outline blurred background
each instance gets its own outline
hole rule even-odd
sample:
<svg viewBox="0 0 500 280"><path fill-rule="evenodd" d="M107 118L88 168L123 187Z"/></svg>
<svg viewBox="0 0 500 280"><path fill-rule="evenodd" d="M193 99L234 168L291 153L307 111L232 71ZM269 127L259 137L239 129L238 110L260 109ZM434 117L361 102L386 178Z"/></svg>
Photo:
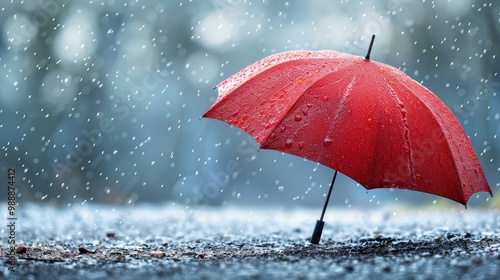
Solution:
<svg viewBox="0 0 500 280"><path fill-rule="evenodd" d="M15 168L19 203L36 202L51 205L68 206L93 202L120 205L156 202L161 203L226 205L231 204L321 207L334 171L315 163L278 152L258 149L255 141L248 135L219 121L199 118L218 96L214 86L247 65L274 53L300 49L316 50L329 49L360 55L365 55L372 33L377 35L371 58L398 67L437 94L454 113L468 134L483 167L495 197L479 194L473 196L468 204L480 207L499 207L500 173L500 98L498 94L500 87L500 6L497 2L468 0L430 1L393 0L389 1L323 1L217 0L208 1L110 0L40 0L36 1L5 1L0 6L0 176L7 185L7 168ZM381 207L389 205L442 205L464 209L461 205L432 195L400 190L366 190L347 177L339 176L330 205L340 207Z"/></svg>

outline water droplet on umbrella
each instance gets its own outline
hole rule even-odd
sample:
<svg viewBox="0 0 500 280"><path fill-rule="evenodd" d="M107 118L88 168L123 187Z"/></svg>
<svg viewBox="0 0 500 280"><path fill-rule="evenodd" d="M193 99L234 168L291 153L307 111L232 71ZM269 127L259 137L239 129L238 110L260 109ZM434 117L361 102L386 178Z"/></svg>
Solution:
<svg viewBox="0 0 500 280"><path fill-rule="evenodd" d="M265 105L266 103L265 99L264 101L263 99L260 103L260 105Z"/></svg>
<svg viewBox="0 0 500 280"><path fill-rule="evenodd" d="M299 78L298 85L301 85L303 83L304 79L302 77L300 80Z"/></svg>
<svg viewBox="0 0 500 280"><path fill-rule="evenodd" d="M299 149L302 149L304 147L304 143L302 142L301 141L298 145Z"/></svg>
<svg viewBox="0 0 500 280"><path fill-rule="evenodd" d="M293 139L287 139L285 143L285 148L291 148L293 144Z"/></svg>
<svg viewBox="0 0 500 280"><path fill-rule="evenodd" d="M421 176L417 174L416 177L416 178L418 181L422 180L422 176Z"/></svg>
<svg viewBox="0 0 500 280"><path fill-rule="evenodd" d="M348 110L347 113L347 115L351 115L352 114L352 110Z"/></svg>
<svg viewBox="0 0 500 280"><path fill-rule="evenodd" d="M309 103L306 105L308 108L312 108L313 104Z"/></svg>
<svg viewBox="0 0 500 280"><path fill-rule="evenodd" d="M323 145L323 146L327 147L332 144L333 140L328 138L326 138L325 140L324 138Z"/></svg>
<svg viewBox="0 0 500 280"><path fill-rule="evenodd" d="M383 180L382 183L382 187L385 188L389 188L391 185L390 181L386 180Z"/></svg>
<svg viewBox="0 0 500 280"><path fill-rule="evenodd" d="M384 112L385 115L389 115L389 112L387 108L386 109L385 107Z"/></svg>
<svg viewBox="0 0 500 280"><path fill-rule="evenodd" d="M368 118L367 121L368 124L372 124L373 120L370 118Z"/></svg>
<svg viewBox="0 0 500 280"><path fill-rule="evenodd" d="M301 118L300 114L296 114L295 117L295 121L299 122L300 121L302 120L302 116Z"/></svg>
<svg viewBox="0 0 500 280"><path fill-rule="evenodd" d="M308 114L308 111L305 109L301 109L302 112L304 116Z"/></svg>
<svg viewBox="0 0 500 280"><path fill-rule="evenodd" d="M323 101L328 101L329 99L329 97L327 96L323 96L322 100L323 98Z"/></svg>

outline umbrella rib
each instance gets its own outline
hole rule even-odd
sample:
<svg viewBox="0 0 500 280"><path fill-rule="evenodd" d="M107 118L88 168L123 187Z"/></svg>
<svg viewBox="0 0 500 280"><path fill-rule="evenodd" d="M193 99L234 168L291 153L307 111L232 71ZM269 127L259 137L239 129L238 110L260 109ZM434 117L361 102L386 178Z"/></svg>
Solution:
<svg viewBox="0 0 500 280"><path fill-rule="evenodd" d="M448 130L447 128L446 121L442 119L442 118L441 114L438 114L434 112L433 107L429 104L425 98L420 98L420 94L416 94L405 84L407 83L402 83L402 87L403 85L408 91L412 92L414 96L418 98L423 104L425 104L438 123L441 128L445 127L447 129L440 129L443 133ZM446 142L448 144L446 145L450 151L450 153L453 157L457 156L460 160L460 161L464 162L464 159L462 158L462 154L458 153L458 154L454 153L450 146L455 144L453 142L449 142L445 136L444 138ZM455 174L457 174L457 178L460 183L463 185L462 180L459 175L458 177L459 172L458 168L454 163L453 167L455 170ZM463 192L461 194L462 201L464 201L465 206L467 202Z"/></svg>
<svg viewBox="0 0 500 280"><path fill-rule="evenodd" d="M353 87L356 82L358 76L357 75L353 75L352 79L346 87L342 94L342 96L338 106L334 113L334 118L337 119L340 117L340 113L344 107L344 105L351 92ZM330 126L329 131L336 131L332 128L334 128L334 126ZM336 122L332 122L332 124L336 124Z"/></svg>
<svg viewBox="0 0 500 280"><path fill-rule="evenodd" d="M414 166L411 151L411 146L409 137L409 133L410 129L408 125L407 120L406 114L403 113L402 108L399 104L403 104L397 95L396 92L393 87L389 84L387 80L386 81L391 97L396 101L398 105L397 105L400 110L400 112L404 126L404 139L408 147L408 149L409 167L411 176L411 180L413 183L413 185L416 185L415 180L416 179L415 174Z"/></svg>

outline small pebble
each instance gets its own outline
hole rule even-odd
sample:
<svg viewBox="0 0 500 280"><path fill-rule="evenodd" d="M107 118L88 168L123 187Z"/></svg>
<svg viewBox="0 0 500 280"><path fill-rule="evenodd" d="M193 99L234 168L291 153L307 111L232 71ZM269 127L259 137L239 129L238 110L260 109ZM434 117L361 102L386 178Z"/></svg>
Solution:
<svg viewBox="0 0 500 280"><path fill-rule="evenodd" d="M475 265L482 265L483 263L483 261L482 260L478 258L474 258L473 260L472 258L472 263Z"/></svg>
<svg viewBox="0 0 500 280"><path fill-rule="evenodd" d="M181 259L180 255L176 255L178 254L175 255L171 258L175 261L180 261Z"/></svg>
<svg viewBox="0 0 500 280"><path fill-rule="evenodd" d="M150 256L158 258L161 258L165 256L165 253L160 251L158 251L154 250L150 252Z"/></svg>
<svg viewBox="0 0 500 280"><path fill-rule="evenodd" d="M25 245L21 245L16 249L16 253L19 254L23 254L27 252L27 247Z"/></svg>
<svg viewBox="0 0 500 280"><path fill-rule="evenodd" d="M91 251L82 246L78 248L78 253L81 254L88 254L92 253Z"/></svg>

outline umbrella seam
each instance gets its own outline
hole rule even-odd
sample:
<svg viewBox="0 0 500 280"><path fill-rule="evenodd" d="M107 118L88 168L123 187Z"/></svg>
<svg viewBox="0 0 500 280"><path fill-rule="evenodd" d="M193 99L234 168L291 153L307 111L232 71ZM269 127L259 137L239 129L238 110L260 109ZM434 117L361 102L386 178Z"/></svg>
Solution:
<svg viewBox="0 0 500 280"><path fill-rule="evenodd" d="M402 103L398 96L397 95L394 89L387 80L385 76L383 76L389 89L391 96L397 103L397 107L399 108L401 116L402 116L402 121L405 127L404 136L405 141L408 146L408 151L409 165L411 177L411 179L413 187L417 186L416 185L416 180L415 173L412 156L411 151L411 146L408 133L409 135L410 128L408 125L406 115L404 114L400 105Z"/></svg>
<svg viewBox="0 0 500 280"><path fill-rule="evenodd" d="M408 87L406 83L401 83L403 87L405 87L408 91L412 92L414 97L418 98L419 101L426 105L425 107L429 109L430 112L434 117L438 123L444 136L444 138L447 144L446 146L450 152L453 157L454 162L456 156L463 161L462 155L459 153L455 153L451 146L454 143L450 143L447 138L445 132L442 128L444 127L448 128L447 122L442 119L441 115L434 112L433 108L427 101L427 99L419 98L421 97ZM452 166L455 170L456 177L460 183L460 187L462 189L463 181L459 175L459 170L455 162ZM466 199L464 191L459 192L463 202L462 204L466 205L468 199ZM409 79L412 82L416 82L415 80ZM429 91L430 93L434 95L433 93Z"/></svg>

